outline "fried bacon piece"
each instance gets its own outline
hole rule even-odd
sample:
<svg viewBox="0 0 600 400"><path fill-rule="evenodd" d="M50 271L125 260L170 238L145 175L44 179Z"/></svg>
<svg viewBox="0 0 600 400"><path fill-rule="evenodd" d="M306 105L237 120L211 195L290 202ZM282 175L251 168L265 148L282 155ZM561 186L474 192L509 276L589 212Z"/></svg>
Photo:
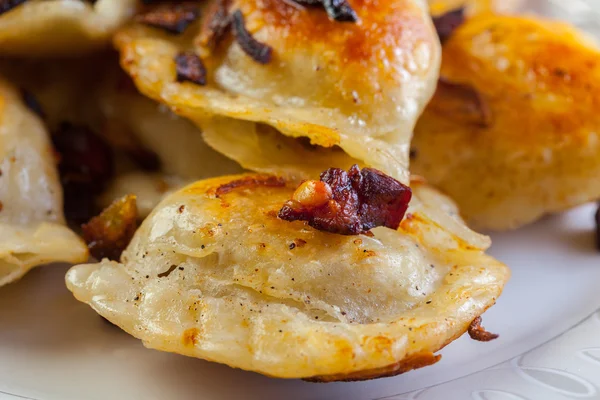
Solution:
<svg viewBox="0 0 600 400"><path fill-rule="evenodd" d="M341 22L357 22L358 18L356 13L348 3L347 0L295 0L297 3L305 5L314 6L318 5L323 7L327 13L330 18L336 21Z"/></svg>
<svg viewBox="0 0 600 400"><path fill-rule="evenodd" d="M256 61L262 64L266 64L270 62L272 57L272 48L268 45L260 42L255 39L247 29L245 24L245 20L242 13L238 8L232 15L232 26L234 35L238 43L244 52Z"/></svg>
<svg viewBox="0 0 600 400"><path fill-rule="evenodd" d="M600 204L599 207L595 215L596 231L596 245L598 250L600 250Z"/></svg>
<svg viewBox="0 0 600 400"><path fill-rule="evenodd" d="M305 181L295 191L291 200L287 201L279 212L279 218L289 221L294 221L298 220L307 221L309 225L319 230L345 235L355 235L367 233L370 229L380 226L397 229L407 209L412 196L411 189L396 180L375 169L367 168L361 170L355 164L348 172L337 168L331 168L321 174L320 181Z"/></svg>
<svg viewBox="0 0 600 400"><path fill-rule="evenodd" d="M94 201L95 196L99 194L114 174L113 154L111 148L102 138L86 127L63 123L52 136L53 144L59 156L59 171L64 192L64 209L67 220L77 223L88 221L96 212Z"/></svg>
<svg viewBox="0 0 600 400"><path fill-rule="evenodd" d="M439 37L442 44L446 42L457 28L465 22L465 7L460 7L453 10L447 12L439 16L432 17L433 22Z"/></svg>
<svg viewBox="0 0 600 400"><path fill-rule="evenodd" d="M135 17L136 21L146 25L162 29L173 34L180 34L184 32L187 27L199 18L200 14L199 4L191 2L178 3L166 3L160 4L156 7Z"/></svg>
<svg viewBox="0 0 600 400"><path fill-rule="evenodd" d="M182 82L187 81L195 83L199 85L206 85L206 79L207 71L200 57L191 52L183 52L178 54L175 58L177 76L176 78L178 82Z"/></svg>
<svg viewBox="0 0 600 400"><path fill-rule="evenodd" d="M128 245L132 238L137 228L137 210L136 197L132 195L128 195L116 200L99 215L93 218L86 224L82 225L83 238L87 244L91 254L100 261L103 258L118 261L123 251Z"/></svg>
<svg viewBox="0 0 600 400"><path fill-rule="evenodd" d="M498 338L499 336L498 334L494 334L487 331L481 326L482 318L478 317L473 320L469 326L468 331L469 336L474 340L484 342L488 342Z"/></svg>
<svg viewBox="0 0 600 400"><path fill-rule="evenodd" d="M28 0L0 0L0 15L11 10L16 7L26 2Z"/></svg>

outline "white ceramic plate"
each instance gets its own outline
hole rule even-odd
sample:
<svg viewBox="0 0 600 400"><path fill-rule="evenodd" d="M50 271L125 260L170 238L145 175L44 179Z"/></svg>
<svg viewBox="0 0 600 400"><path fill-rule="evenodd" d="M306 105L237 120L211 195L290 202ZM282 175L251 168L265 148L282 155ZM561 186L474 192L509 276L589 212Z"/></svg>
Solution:
<svg viewBox="0 0 600 400"><path fill-rule="evenodd" d="M397 377L358 383L317 384L272 379L195 359L144 349L140 342L104 321L85 305L77 302L64 287L63 279L66 268L61 266L44 267L34 271L17 284L7 286L0 291L0 392L41 400L124 399L261 399L442 399L536 399L547 400L577 397L600 399L600 316L589 318L600 306L600 253L594 247L593 204L559 216L551 217L520 231L494 236L493 254L512 267L513 277L499 303L484 315L485 327L501 334L500 339L489 343L479 343L464 337L444 349L442 360L436 365ZM531 351L587 319L574 330L536 350ZM402 394L444 382L450 382L421 393Z"/></svg>
<svg viewBox="0 0 600 400"><path fill-rule="evenodd" d="M594 246L593 204L550 218L513 233L494 235L492 254L512 267L513 277L499 301L484 317L484 325L491 331L501 333L500 339L489 343L478 343L463 337L443 350L443 359L436 365L393 378L357 383L312 384L299 381L277 380L211 363L145 349L138 341L105 322L85 305L78 303L64 287L63 278L67 267L55 266L36 269L19 283L0 289L0 399L26 398L39 400L170 399L228 400L233 399L337 399L350 400L393 399L556 400L577 398L600 399L600 312L596 312L600 306L600 254ZM528 10L569 19L590 32L600 31L600 0L538 0L527 3Z"/></svg>

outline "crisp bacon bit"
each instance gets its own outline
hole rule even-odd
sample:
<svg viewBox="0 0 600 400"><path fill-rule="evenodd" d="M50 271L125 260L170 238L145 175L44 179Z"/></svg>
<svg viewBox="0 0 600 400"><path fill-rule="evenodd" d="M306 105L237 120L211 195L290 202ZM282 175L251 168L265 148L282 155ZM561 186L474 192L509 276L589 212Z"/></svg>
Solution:
<svg viewBox="0 0 600 400"><path fill-rule="evenodd" d="M200 16L200 10L198 4L190 2L185 2L180 4L175 4L169 3L161 4L155 8L135 17L136 21L153 27L162 29L173 34L180 34Z"/></svg>
<svg viewBox="0 0 600 400"><path fill-rule="evenodd" d="M331 19L340 22L357 22L358 18L356 13L348 3L347 0L295 0L297 3L305 5L314 6L318 5L323 7Z"/></svg>
<svg viewBox="0 0 600 400"><path fill-rule="evenodd" d="M106 184L113 176L113 155L110 146L99 136L86 127L72 125L68 123L63 123L57 132L52 135L53 144L60 157L59 168L64 194L64 205L65 215L69 221L80 223L87 221L98 212L93 200L104 188Z"/></svg>
<svg viewBox="0 0 600 400"><path fill-rule="evenodd" d="M435 101L431 102L431 107L439 113L465 124L470 124L485 128L491 125L493 120L492 112L488 104L479 92L470 86L451 82L443 78L439 78L437 89L436 88Z"/></svg>
<svg viewBox="0 0 600 400"><path fill-rule="evenodd" d="M457 28L465 22L465 7L460 7L455 9L441 15L432 18L435 27L439 37L442 44L446 42L454 32Z"/></svg>
<svg viewBox="0 0 600 400"><path fill-rule="evenodd" d="M132 238L137 228L137 212L136 197L132 195L128 195L116 200L99 215L93 218L86 224L82 225L82 229L83 237L87 244L91 254L100 261L103 258L118 261L123 251L128 245Z"/></svg>
<svg viewBox="0 0 600 400"><path fill-rule="evenodd" d="M28 0L0 0L0 15L11 10L16 7L26 2Z"/></svg>
<svg viewBox="0 0 600 400"><path fill-rule="evenodd" d="M600 205L595 215L596 229L596 245L599 251L600 249Z"/></svg>
<svg viewBox="0 0 600 400"><path fill-rule="evenodd" d="M468 333L471 339L478 341L484 342L488 342L498 338L499 336L498 334L494 334L487 331L481 326L482 318L477 316L471 323L468 329Z"/></svg>
<svg viewBox="0 0 600 400"><path fill-rule="evenodd" d="M232 25L235 38L243 51L256 61L262 64L266 64L270 62L272 57L272 48L268 45L260 42L255 39L246 28L245 24L245 20L242 12L238 9L232 14Z"/></svg>
<svg viewBox="0 0 600 400"><path fill-rule="evenodd" d="M45 114L41 105L37 99L32 93L27 90L23 88L21 91L21 96L24 102L27 107L41 118L43 119L45 118Z"/></svg>
<svg viewBox="0 0 600 400"><path fill-rule="evenodd" d="M352 235L365 234L375 227L384 226L393 229L397 229L408 207L412 194L411 189L396 180L375 169L367 168L361 170L355 165L347 172L337 168L331 168L321 174L320 181L307 181L300 185L293 195L291 200L287 201L279 212L279 218L289 221L303 220L316 229L344 235Z"/></svg>
<svg viewBox="0 0 600 400"><path fill-rule="evenodd" d="M200 36L200 43L210 49L214 49L220 42L231 25L231 16L229 10L229 5L231 0L215 0L209 7L207 14L208 15L202 26Z"/></svg>
<svg viewBox="0 0 600 400"><path fill-rule="evenodd" d="M264 176L256 177L250 176L248 177L232 181L221 186L217 188L215 194L217 198L232 191L236 189L254 187L258 186L273 187L280 187L285 186L285 182L282 178L273 176Z"/></svg>
<svg viewBox="0 0 600 400"><path fill-rule="evenodd" d="M187 81L195 83L199 85L206 85L206 79L207 71L201 59L195 54L191 52L183 52L178 54L175 58L177 77L177 82L182 82Z"/></svg>

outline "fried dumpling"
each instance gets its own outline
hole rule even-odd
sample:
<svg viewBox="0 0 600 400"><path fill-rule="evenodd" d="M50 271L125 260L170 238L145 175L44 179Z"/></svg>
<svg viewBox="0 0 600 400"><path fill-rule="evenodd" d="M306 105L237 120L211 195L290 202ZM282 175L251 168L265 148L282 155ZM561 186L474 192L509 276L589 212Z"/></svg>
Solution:
<svg viewBox="0 0 600 400"><path fill-rule="evenodd" d="M18 91L3 81L0 81L0 286L20 278L30 269L41 264L58 261L62 261L74 263L86 261L88 255L86 246L77 236L65 226L62 207L62 192L57 174L53 150L44 126L37 116L24 105Z"/></svg>
<svg viewBox="0 0 600 400"><path fill-rule="evenodd" d="M457 216L457 209L449 199L423 184L413 183L413 199L400 229L374 228L373 235L345 236L317 230L301 221L289 222L276 217L278 212L294 191L295 184L275 176L249 174L216 178L197 182L168 197L146 219L121 257L121 263L105 260L99 263L74 266L66 276L67 285L77 299L88 304L101 315L142 341L148 347L205 359L275 377L302 378L325 381L366 379L393 375L434 363L440 358L434 353L466 331L468 325L496 301L509 275L506 267L484 253L490 240L469 230Z"/></svg>
<svg viewBox="0 0 600 400"><path fill-rule="evenodd" d="M76 54L91 51L107 45L114 31L134 14L138 0L10 0L0 2L0 54L5 55L36 56L50 56Z"/></svg>
<svg viewBox="0 0 600 400"><path fill-rule="evenodd" d="M546 214L560 211L600 198L600 119L596 113L600 100L600 51L588 39L566 24L523 17L488 15L474 16L457 29L444 45L441 79L435 96L418 122L413 143L411 170L441 189L455 200L469 223L475 228L499 230L512 229L531 222Z"/></svg>
<svg viewBox="0 0 600 400"><path fill-rule="evenodd" d="M174 175L189 182L216 176L239 173L243 170L238 164L212 149L204 141L198 127L186 119L175 114L168 108L141 95L130 82L130 78L121 74L117 77L110 75L100 87L97 94L97 103L103 119L105 120L103 132L114 142L130 136L144 148L154 153L160 162L160 171L165 174Z"/></svg>
<svg viewBox="0 0 600 400"><path fill-rule="evenodd" d="M276 158L263 160L245 150L258 123L270 126L276 134L292 138L304 138L312 145L337 152L339 148L355 161L377 168L403 181L408 182L408 145L416 119L433 93L439 70L439 43L424 0L394 0L390 1L350 0L356 22L342 22L331 20L323 8L275 0L235 0L224 10L220 1L206 1L202 20L190 25L180 36L138 23L123 29L116 35L115 43L121 54L121 63L143 94L168 105L177 113L191 119L204 130L209 144L249 168L261 164L274 169L281 155L261 150L260 156ZM214 131L209 127L229 118L245 123L223 122L227 127L226 134L238 139L233 141L217 140L222 131ZM253 144L269 148L276 147L279 138L272 134ZM233 133L231 124L238 124Z"/></svg>

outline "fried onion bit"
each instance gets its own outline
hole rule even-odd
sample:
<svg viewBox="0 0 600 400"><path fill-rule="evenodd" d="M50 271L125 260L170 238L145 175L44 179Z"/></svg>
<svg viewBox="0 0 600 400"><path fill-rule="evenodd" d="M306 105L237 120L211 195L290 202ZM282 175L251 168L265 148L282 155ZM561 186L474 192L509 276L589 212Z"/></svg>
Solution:
<svg viewBox="0 0 600 400"><path fill-rule="evenodd" d="M479 316L473 320L469 326L468 331L469 336L474 340L484 342L488 342L498 338L500 336L497 334L491 333L487 331L481 326L482 318Z"/></svg>
<svg viewBox="0 0 600 400"><path fill-rule="evenodd" d="M119 260L122 252L127 247L133 236L137 228L137 208L136 197L133 195L128 195L116 200L98 215L82 226L83 237L92 255L99 260L106 258L117 261Z"/></svg>
<svg viewBox="0 0 600 400"><path fill-rule="evenodd" d="M232 15L232 26L234 35L236 40L244 52L260 64L267 64L271 61L272 55L272 48L268 45L256 40L247 29L245 24L245 20L241 10L237 9Z"/></svg>
<svg viewBox="0 0 600 400"><path fill-rule="evenodd" d="M320 6L324 8L330 18L338 22L358 22L358 17L356 13L348 3L347 0L295 0L297 3L310 6Z"/></svg>
<svg viewBox="0 0 600 400"><path fill-rule="evenodd" d="M433 22L439 37L442 44L446 42L454 32L457 28L465 22L465 7L460 7L453 10L447 12L441 15L433 17Z"/></svg>
<svg viewBox="0 0 600 400"><path fill-rule="evenodd" d="M207 71L202 61L199 56L191 52L182 52L175 57L176 69L177 74L176 78L178 82L183 82L187 81L201 85L206 85Z"/></svg>
<svg viewBox="0 0 600 400"><path fill-rule="evenodd" d="M229 11L229 6L230 0L216 0L209 6L206 12L206 17L202 25L199 38L200 44L210 49L214 49L225 36L231 25L231 15Z"/></svg>
<svg viewBox="0 0 600 400"><path fill-rule="evenodd" d="M166 3L160 4L156 7L146 12L136 15L135 20L143 24L162 29L173 34L180 34L184 32L188 26L198 19L200 15L199 5L192 2L185 2L178 4Z"/></svg>
<svg viewBox="0 0 600 400"><path fill-rule="evenodd" d="M370 168L361 169L355 164L348 172L337 168L331 168L321 174L320 181L305 181L296 190L291 199L286 202L279 212L279 218L289 221L294 221L298 220L307 221L309 225L318 230L345 235L367 234L372 228L383 226L393 229L397 229L407 209L412 196L411 189L400 182L378 170Z"/></svg>
<svg viewBox="0 0 600 400"><path fill-rule="evenodd" d="M16 7L26 2L28 0L0 0L0 15L11 10Z"/></svg>

